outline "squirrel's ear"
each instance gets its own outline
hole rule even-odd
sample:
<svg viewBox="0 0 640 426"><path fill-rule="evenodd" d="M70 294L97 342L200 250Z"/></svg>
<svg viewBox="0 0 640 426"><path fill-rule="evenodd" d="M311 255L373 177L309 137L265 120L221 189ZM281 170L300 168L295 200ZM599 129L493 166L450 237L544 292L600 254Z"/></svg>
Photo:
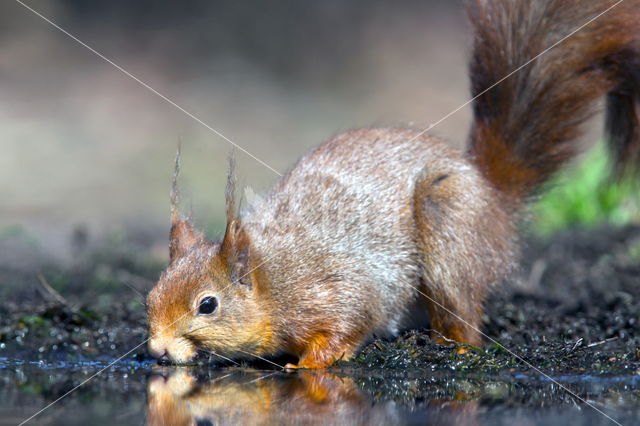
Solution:
<svg viewBox="0 0 640 426"><path fill-rule="evenodd" d="M251 286L250 267L250 242L247 234L242 228L240 220L236 216L235 211L236 207L235 190L236 177L235 174L235 157L233 151L229 157L229 170L225 195L227 225L221 247L221 254L228 267L230 278L233 282Z"/></svg>
<svg viewBox="0 0 640 426"><path fill-rule="evenodd" d="M192 248L204 242L204 237L201 233L194 229L193 225L186 219L182 218L178 210L179 198L179 194L177 182L180 171L181 143L178 146L175 162L174 173L170 198L171 202L171 220L170 243L170 263L183 256Z"/></svg>
<svg viewBox="0 0 640 426"><path fill-rule="evenodd" d="M232 219L227 225L221 248L221 254L227 265L232 282L246 285L251 287L252 282L250 274L250 243L248 235L242 228L238 219Z"/></svg>
<svg viewBox="0 0 640 426"><path fill-rule="evenodd" d="M184 256L192 248L204 243L204 238L203 234L196 230L188 220L172 216L172 224L170 234L170 262L173 262L177 259Z"/></svg>
<svg viewBox="0 0 640 426"><path fill-rule="evenodd" d="M235 214L235 183L236 179L235 174L235 160L233 151L229 157L229 168L225 193L226 215L226 227L225 232L221 246L221 252L222 256L231 267L235 255L237 238L241 229L240 223Z"/></svg>

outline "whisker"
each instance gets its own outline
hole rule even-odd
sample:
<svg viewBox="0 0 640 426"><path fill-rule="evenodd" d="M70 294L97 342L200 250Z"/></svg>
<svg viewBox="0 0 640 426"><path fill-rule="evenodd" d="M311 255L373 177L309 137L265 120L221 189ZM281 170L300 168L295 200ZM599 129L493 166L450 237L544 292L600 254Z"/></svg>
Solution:
<svg viewBox="0 0 640 426"><path fill-rule="evenodd" d="M230 362L238 366L240 365L239 363L231 359L221 355L213 351L205 349L199 349L202 351L215 356L221 358Z"/></svg>
<svg viewBox="0 0 640 426"><path fill-rule="evenodd" d="M191 335L195 335L199 332L205 330L206 330L210 327L206 326L202 326L191 330L189 330L189 334Z"/></svg>
<svg viewBox="0 0 640 426"><path fill-rule="evenodd" d="M263 375L262 376L248 382L247 383L247 384L251 384L256 382L267 378L276 374L278 373L276 372L273 372Z"/></svg>
<svg viewBox="0 0 640 426"><path fill-rule="evenodd" d="M209 386L219 381L221 381L237 373L231 372L207 382L204 386ZM204 388L201 388L200 392L206 395L207 394L213 394L213 392L206 387L202 387Z"/></svg>
<svg viewBox="0 0 640 426"><path fill-rule="evenodd" d="M142 293L136 288L132 285L126 282L123 282L123 284L136 293L141 300L136 300L137 302L141 304L145 307L147 307L146 299Z"/></svg>

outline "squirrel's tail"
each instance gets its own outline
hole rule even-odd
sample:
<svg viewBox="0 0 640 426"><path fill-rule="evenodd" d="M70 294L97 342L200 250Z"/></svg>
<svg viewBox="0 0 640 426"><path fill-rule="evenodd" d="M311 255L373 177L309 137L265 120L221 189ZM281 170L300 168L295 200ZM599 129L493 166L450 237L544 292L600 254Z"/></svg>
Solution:
<svg viewBox="0 0 640 426"><path fill-rule="evenodd" d="M526 0L471 0L468 11L475 29L475 41L470 66L472 94L477 97L473 104L474 120L470 137L469 155L490 183L516 204L525 199L576 153L576 144L582 125L591 114L598 98L607 94L607 138L617 170L621 174L640 166L640 131L636 107L640 97L640 0ZM531 59L535 59L484 93L490 87Z"/></svg>

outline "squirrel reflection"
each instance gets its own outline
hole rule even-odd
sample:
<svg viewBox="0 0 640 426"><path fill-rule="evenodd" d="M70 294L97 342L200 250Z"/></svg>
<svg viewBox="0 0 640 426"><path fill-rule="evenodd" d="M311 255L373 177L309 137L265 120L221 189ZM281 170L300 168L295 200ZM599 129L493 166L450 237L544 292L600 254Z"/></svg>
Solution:
<svg viewBox="0 0 640 426"><path fill-rule="evenodd" d="M311 372L301 371L296 374L285 374L277 372L236 371L230 372L221 372L218 376L204 380L196 378L188 369L178 369L168 376L154 374L148 381L147 425L196 425L257 424L381 424L428 423L444 421L448 424L474 424L476 402L456 402L457 398L433 400L425 405L425 409L420 411L404 409L390 401L375 401L372 397L361 391L351 378L338 376L321 370Z"/></svg>

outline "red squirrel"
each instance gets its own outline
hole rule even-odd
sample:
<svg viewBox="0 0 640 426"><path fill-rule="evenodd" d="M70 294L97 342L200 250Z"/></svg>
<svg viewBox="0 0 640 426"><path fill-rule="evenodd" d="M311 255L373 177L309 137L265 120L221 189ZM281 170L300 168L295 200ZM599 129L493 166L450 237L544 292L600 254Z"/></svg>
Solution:
<svg viewBox="0 0 640 426"><path fill-rule="evenodd" d="M169 265L148 297L149 353L180 363L191 361L200 349L232 360L285 353L298 357L297 368L324 368L338 359L349 359L371 335L396 335L418 304L427 311L436 339L479 345L483 302L488 292L511 271L519 254L517 229L531 196L578 152L577 137L599 98L606 94L606 135L619 174L626 174L640 163L639 125L636 110L640 89L640 0L626 0L595 18L614 4L615 0L470 0L467 11L474 29L474 44L469 66L473 101L473 121L465 153L421 131L408 128L368 128L349 131L328 140L298 161L265 198L237 214L232 171L226 191L226 231L221 241L210 241L179 213L173 200ZM561 39L592 19L587 25L565 39Z"/></svg>

